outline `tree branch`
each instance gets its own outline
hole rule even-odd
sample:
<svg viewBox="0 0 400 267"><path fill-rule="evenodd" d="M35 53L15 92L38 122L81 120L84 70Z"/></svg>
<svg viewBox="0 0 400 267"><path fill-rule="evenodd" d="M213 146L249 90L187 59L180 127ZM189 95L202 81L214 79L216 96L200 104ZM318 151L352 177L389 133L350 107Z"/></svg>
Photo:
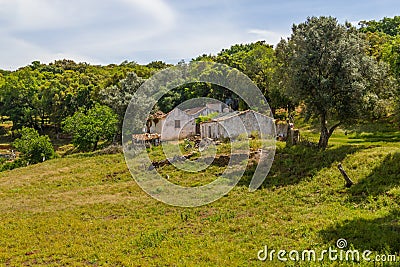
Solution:
<svg viewBox="0 0 400 267"><path fill-rule="evenodd" d="M342 124L342 122L340 122L332 126L329 130L329 136L331 136L334 130Z"/></svg>
<svg viewBox="0 0 400 267"><path fill-rule="evenodd" d="M344 185L348 188L350 188L354 183L347 174L340 163L338 164L338 168L344 178L346 182L346 185Z"/></svg>

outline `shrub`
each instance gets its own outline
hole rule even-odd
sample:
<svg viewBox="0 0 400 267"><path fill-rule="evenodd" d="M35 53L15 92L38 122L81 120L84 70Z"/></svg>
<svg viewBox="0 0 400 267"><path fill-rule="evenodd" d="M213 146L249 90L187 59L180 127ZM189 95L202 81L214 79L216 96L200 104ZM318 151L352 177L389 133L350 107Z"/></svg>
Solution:
<svg viewBox="0 0 400 267"><path fill-rule="evenodd" d="M250 137L253 139L260 139L260 133L258 131L254 130L253 132L252 130Z"/></svg>
<svg viewBox="0 0 400 267"><path fill-rule="evenodd" d="M84 110L80 110L70 117L66 118L63 122L63 130L73 135L72 143L79 149L84 151L88 151L90 150L95 151L100 140L111 142L117 130L118 119L115 113L109 107L96 104L94 107L85 112Z"/></svg>
<svg viewBox="0 0 400 267"><path fill-rule="evenodd" d="M16 149L22 153L22 158L32 164L38 163L43 161L49 159L53 158L55 156L54 149L52 145L48 136L40 136L36 130L32 128L23 127L18 133L22 136L14 141L13 145Z"/></svg>
<svg viewBox="0 0 400 267"><path fill-rule="evenodd" d="M26 166L26 162L24 160L20 159L10 162L5 162L4 164L0 165L0 172L8 170L10 170L21 167Z"/></svg>
<svg viewBox="0 0 400 267"><path fill-rule="evenodd" d="M247 133L243 133L237 136L239 137L235 138L240 141L243 141L248 140L248 134Z"/></svg>
<svg viewBox="0 0 400 267"><path fill-rule="evenodd" d="M206 122L210 121L218 115L220 114L218 112L214 112L204 116L202 115L201 115L197 118L196 118L195 122L199 124L200 123Z"/></svg>

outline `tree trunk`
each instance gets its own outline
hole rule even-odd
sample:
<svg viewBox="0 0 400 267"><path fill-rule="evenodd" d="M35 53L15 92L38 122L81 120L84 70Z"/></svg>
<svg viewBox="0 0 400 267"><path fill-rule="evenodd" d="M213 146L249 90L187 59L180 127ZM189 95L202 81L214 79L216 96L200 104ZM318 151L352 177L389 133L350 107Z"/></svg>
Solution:
<svg viewBox="0 0 400 267"><path fill-rule="evenodd" d="M96 140L94 144L93 151L93 152L97 150L98 144L98 143L100 140L100 138L96 138Z"/></svg>
<svg viewBox="0 0 400 267"><path fill-rule="evenodd" d="M40 127L41 129L42 134L44 130L44 114L42 114L41 119L41 125Z"/></svg>
<svg viewBox="0 0 400 267"><path fill-rule="evenodd" d="M326 119L326 115L321 115L321 131L318 147L322 149L326 149L327 148L329 139L336 128L341 125L341 122L338 123L334 125L329 129L328 130Z"/></svg>
<svg viewBox="0 0 400 267"><path fill-rule="evenodd" d="M96 151L98 144L97 140L94 144L93 148L93 152Z"/></svg>
<svg viewBox="0 0 400 267"><path fill-rule="evenodd" d="M325 114L321 114L320 121L321 125L321 130L320 137L318 145L319 148L326 149L326 147L327 147L330 135L329 136L329 131L326 124L326 116Z"/></svg>
<svg viewBox="0 0 400 267"><path fill-rule="evenodd" d="M326 126L326 125L322 126L321 131L319 142L318 145L319 148L326 149L327 145L328 145L329 137L330 137L329 132Z"/></svg>

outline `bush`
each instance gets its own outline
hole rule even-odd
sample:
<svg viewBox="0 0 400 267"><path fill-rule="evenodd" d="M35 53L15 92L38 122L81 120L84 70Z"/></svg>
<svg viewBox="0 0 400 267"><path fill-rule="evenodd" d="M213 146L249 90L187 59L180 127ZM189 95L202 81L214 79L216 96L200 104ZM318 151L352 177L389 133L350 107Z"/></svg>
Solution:
<svg viewBox="0 0 400 267"><path fill-rule="evenodd" d="M252 130L250 137L253 139L260 139L260 133L258 131L254 130L253 132Z"/></svg>
<svg viewBox="0 0 400 267"><path fill-rule="evenodd" d="M237 136L239 137L235 138L239 141L243 141L248 140L248 134L247 133L243 133Z"/></svg>
<svg viewBox="0 0 400 267"><path fill-rule="evenodd" d="M40 136L36 130L32 128L23 127L18 133L22 136L14 141L13 145L16 149L22 153L22 158L32 164L38 163L52 158L55 156L54 149L52 145L48 136Z"/></svg>
<svg viewBox="0 0 400 267"><path fill-rule="evenodd" d="M99 141L111 142L117 131L117 127L118 119L115 113L109 107L96 104L95 106L87 111L81 110L77 111L73 116L66 118L63 122L63 129L64 131L73 135L72 143L79 149L85 151L90 151L88 150L96 151Z"/></svg>
<svg viewBox="0 0 400 267"><path fill-rule="evenodd" d="M4 164L0 165L0 172L8 170L10 170L21 167L26 166L26 162L24 160L20 159L10 162L5 162Z"/></svg>
<svg viewBox="0 0 400 267"><path fill-rule="evenodd" d="M204 116L202 115L201 115L197 118L196 118L195 122L198 124L205 122L211 121L212 119L218 115L220 114L218 112L214 112Z"/></svg>

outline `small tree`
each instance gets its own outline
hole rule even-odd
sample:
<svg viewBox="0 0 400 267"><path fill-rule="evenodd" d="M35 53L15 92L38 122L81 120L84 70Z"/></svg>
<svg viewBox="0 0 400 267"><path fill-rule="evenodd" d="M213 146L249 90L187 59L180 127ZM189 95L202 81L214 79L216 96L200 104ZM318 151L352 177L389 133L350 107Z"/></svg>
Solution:
<svg viewBox="0 0 400 267"><path fill-rule="evenodd" d="M38 163L52 158L55 156L54 149L52 145L48 136L40 136L36 130L32 128L23 127L19 132L22 136L14 141L13 145L16 149L22 153L22 158L26 160L32 164Z"/></svg>
<svg viewBox="0 0 400 267"><path fill-rule="evenodd" d="M281 68L287 74L282 76L287 78L286 89L287 93L297 101L304 103L309 117L313 117L319 120L321 129L319 143L319 148L326 148L330 137L336 128L342 124L351 122L364 116L368 99L375 99L367 96L372 95L379 97L381 91L387 91L380 89L385 85L378 77L384 77L384 68L380 67L374 59L366 55L366 46L358 31L349 24L340 25L334 17L309 17L306 22L293 26L291 36L288 41L282 40L277 49L278 58L282 59Z"/></svg>
<svg viewBox="0 0 400 267"><path fill-rule="evenodd" d="M73 144L81 150L87 151L91 150L95 151L100 140L111 142L117 130L118 116L108 107L97 104L86 112L82 109L77 112L72 116L67 118L63 121L63 131L73 134Z"/></svg>

